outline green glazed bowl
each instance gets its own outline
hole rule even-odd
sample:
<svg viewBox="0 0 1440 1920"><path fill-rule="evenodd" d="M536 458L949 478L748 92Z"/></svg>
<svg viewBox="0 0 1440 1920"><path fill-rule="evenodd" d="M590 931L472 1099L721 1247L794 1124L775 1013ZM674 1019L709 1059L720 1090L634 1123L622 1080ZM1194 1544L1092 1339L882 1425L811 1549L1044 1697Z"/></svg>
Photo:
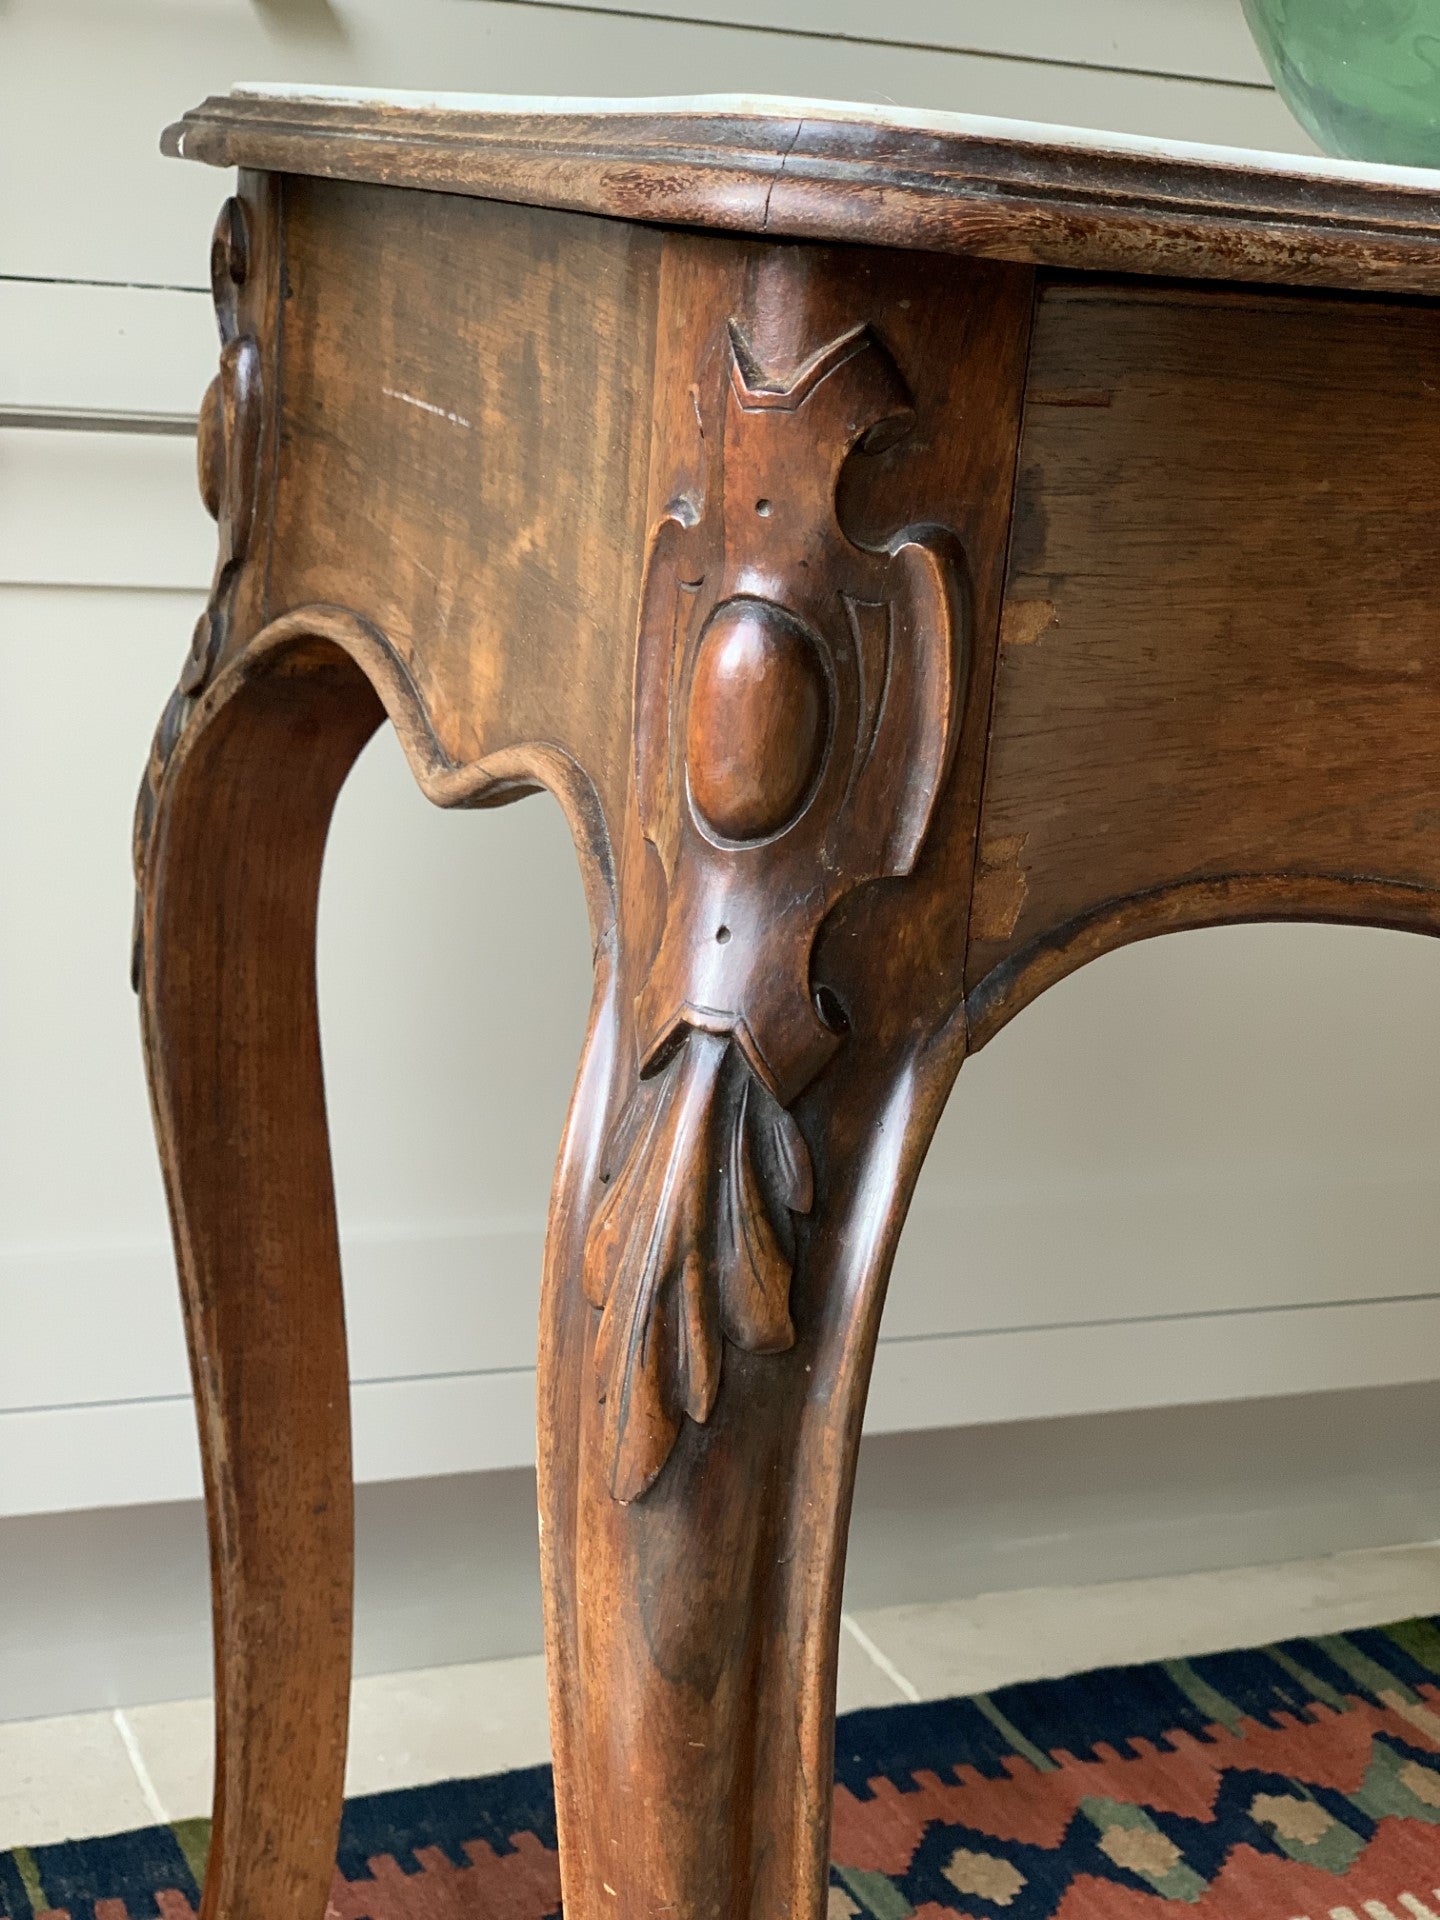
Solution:
<svg viewBox="0 0 1440 1920"><path fill-rule="evenodd" d="M1243 0L1249 25L1280 93L1303 126L1324 150L1336 155L1379 162L1430 167L1440 166L1440 0Z"/></svg>

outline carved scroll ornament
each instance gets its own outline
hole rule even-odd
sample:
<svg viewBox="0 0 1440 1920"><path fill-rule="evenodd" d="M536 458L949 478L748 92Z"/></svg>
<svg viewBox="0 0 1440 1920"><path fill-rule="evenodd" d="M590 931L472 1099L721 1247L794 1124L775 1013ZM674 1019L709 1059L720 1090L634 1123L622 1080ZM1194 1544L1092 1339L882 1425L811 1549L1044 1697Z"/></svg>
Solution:
<svg viewBox="0 0 1440 1920"><path fill-rule="evenodd" d="M261 354L255 336L241 329L240 298L250 271L248 232L242 202L230 197L223 206L211 241L211 282L221 346L219 369L203 397L198 424L197 463L200 494L218 529L217 557L211 588L176 687L161 715L138 798L135 827L136 877L142 872L165 768L192 709L221 656L229 634L237 579L250 548L257 501L262 410Z"/></svg>
<svg viewBox="0 0 1440 1920"><path fill-rule="evenodd" d="M591 1222L583 1264L586 1295L602 1313L595 1346L610 1491L623 1503L642 1496L665 1466L685 1418L707 1422L719 1391L724 1342L754 1354L784 1350L795 1340L789 1305L797 1217L813 1206L811 1153L790 1107L842 1045L849 1015L824 988L812 993L809 959L819 927L839 899L866 881L912 871L952 759L966 672L962 558L953 535L934 526L908 527L880 546L859 545L840 526L835 495L846 458L895 444L913 425L913 402L889 351L868 325L821 344L798 368L764 367L734 321L728 326L723 422L701 423L709 453L704 499L674 502L651 538L634 691L639 822L665 879L657 952L636 1000L639 1078L611 1143L608 1187Z"/></svg>

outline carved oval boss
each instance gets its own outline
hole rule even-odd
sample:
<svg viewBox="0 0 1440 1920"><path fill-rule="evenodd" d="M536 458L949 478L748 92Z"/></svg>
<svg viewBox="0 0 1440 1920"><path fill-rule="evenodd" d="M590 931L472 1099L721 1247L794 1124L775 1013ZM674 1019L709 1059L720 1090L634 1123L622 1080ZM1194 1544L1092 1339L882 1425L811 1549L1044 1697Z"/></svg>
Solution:
<svg viewBox="0 0 1440 1920"><path fill-rule="evenodd" d="M801 622L783 608L764 600L737 597L722 604L708 620L698 645L692 671L686 733L686 760L691 800L701 818L721 836L737 842L767 837L784 829L799 813L815 784L826 745L830 703L829 684L815 639Z"/></svg>
<svg viewBox="0 0 1440 1920"><path fill-rule="evenodd" d="M846 459L901 439L915 419L910 391L878 333L864 323L818 345L797 367L764 366L735 322L729 324L722 408L703 433L709 461L703 502L681 502L659 526L648 571L636 689L637 789L642 825L666 873L667 897L658 953L636 1001L644 1068L689 1029L729 1033L760 1083L786 1106L835 1052L838 1032L811 992L810 953L821 922L841 896L869 879L910 871L949 766L963 674L962 563L954 537L933 526L907 528L877 547L850 539L837 515L837 487Z"/></svg>

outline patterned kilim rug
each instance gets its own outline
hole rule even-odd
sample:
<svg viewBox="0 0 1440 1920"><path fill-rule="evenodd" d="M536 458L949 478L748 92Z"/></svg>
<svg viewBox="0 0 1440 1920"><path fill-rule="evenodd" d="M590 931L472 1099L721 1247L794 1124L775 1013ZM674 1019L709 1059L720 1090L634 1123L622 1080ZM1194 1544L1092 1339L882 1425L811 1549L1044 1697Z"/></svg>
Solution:
<svg viewBox="0 0 1440 1920"><path fill-rule="evenodd" d="M831 1920L1278 1920L1440 1920L1440 1618L1379 1629L1012 1687L972 1699L851 1713L839 1722ZM558 1911L558 1877L548 1768L358 1798L347 1807L329 1920L544 1920ZM192 1920L207 1838L203 1821L0 1854L0 1914L20 1920Z"/></svg>

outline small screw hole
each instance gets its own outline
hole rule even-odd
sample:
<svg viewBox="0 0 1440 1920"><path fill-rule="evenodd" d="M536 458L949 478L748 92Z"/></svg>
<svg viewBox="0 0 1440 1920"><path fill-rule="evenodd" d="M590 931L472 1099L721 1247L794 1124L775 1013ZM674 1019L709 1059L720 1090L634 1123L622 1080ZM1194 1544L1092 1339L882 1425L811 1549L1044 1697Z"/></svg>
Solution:
<svg viewBox="0 0 1440 1920"><path fill-rule="evenodd" d="M833 1033L843 1036L851 1031L851 1023L847 1010L834 990L822 984L814 993L814 1004L818 1015L824 1025Z"/></svg>
<svg viewBox="0 0 1440 1920"><path fill-rule="evenodd" d="M772 511L772 503L770 499L763 497L755 502L755 512L761 517L769 517Z"/></svg>
<svg viewBox="0 0 1440 1920"><path fill-rule="evenodd" d="M718 944L725 944L731 939L731 931L728 926L722 925L717 929L715 937Z"/></svg>

